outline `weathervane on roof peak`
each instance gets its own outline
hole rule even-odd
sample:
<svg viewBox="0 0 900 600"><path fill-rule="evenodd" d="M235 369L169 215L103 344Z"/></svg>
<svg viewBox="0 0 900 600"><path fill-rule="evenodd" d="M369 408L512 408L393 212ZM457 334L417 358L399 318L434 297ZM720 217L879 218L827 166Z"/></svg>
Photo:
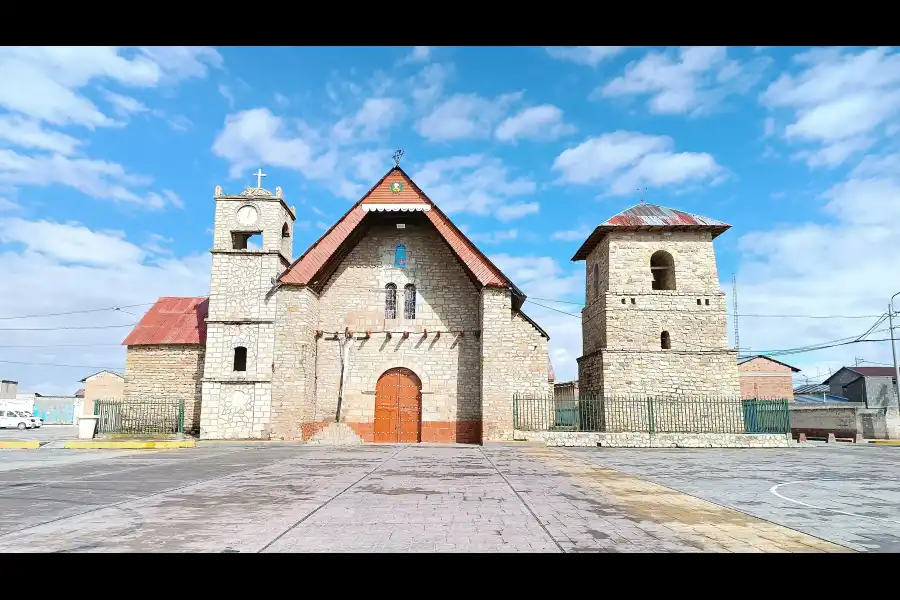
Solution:
<svg viewBox="0 0 900 600"><path fill-rule="evenodd" d="M404 154L404 150L403 149L399 149L394 152L394 153L392 157L395 163L395 167L399 167L400 160L401 160Z"/></svg>
<svg viewBox="0 0 900 600"><path fill-rule="evenodd" d="M640 204L644 204L645 202L640 188L639 187L637 191L638 191L640 195L640 201L639 199ZM645 193L647 190L646 186L643 190Z"/></svg>

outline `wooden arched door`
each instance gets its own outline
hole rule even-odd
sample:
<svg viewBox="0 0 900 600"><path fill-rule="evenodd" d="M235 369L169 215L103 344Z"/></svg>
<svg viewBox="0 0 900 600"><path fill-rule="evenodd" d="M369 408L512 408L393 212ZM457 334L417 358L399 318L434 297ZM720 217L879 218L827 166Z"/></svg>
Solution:
<svg viewBox="0 0 900 600"><path fill-rule="evenodd" d="M414 372L405 368L393 368L381 375L376 386L374 425L374 442L384 442L417 443L421 438L421 382Z"/></svg>

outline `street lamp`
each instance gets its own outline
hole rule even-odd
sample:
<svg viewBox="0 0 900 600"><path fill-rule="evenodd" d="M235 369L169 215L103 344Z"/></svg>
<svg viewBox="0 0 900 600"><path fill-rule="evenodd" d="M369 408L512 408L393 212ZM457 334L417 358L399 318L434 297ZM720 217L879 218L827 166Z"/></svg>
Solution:
<svg viewBox="0 0 900 600"><path fill-rule="evenodd" d="M900 407L900 367L898 367L897 354L896 355L893 321L892 319L894 298L900 294L900 292L893 294L890 300L888 314L889 319L890 337L891 346L895 375L895 390L897 394L898 403L898 407Z"/></svg>

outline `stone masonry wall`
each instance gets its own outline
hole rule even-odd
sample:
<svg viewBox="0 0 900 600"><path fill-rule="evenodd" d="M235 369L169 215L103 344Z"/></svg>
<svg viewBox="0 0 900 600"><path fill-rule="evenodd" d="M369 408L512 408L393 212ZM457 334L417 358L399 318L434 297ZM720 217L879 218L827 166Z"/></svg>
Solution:
<svg viewBox="0 0 900 600"><path fill-rule="evenodd" d="M354 339L346 341L346 369L340 419L350 424L365 441L373 440L375 393L378 377L391 368L404 367L413 371L422 381L422 441L480 441L481 409L479 343L475 333L479 328L479 292L448 247L430 225L402 216L397 219L406 223L404 230L391 225L373 227L343 261L320 294L318 327L326 334L317 340L315 422L334 421L337 410L341 369L341 349L333 334L339 331L342 344L345 327L354 332ZM409 283L417 286L416 319L404 319L404 286ZM396 319L385 319L385 285L393 282L397 287ZM394 268L396 244L405 244L407 259L406 269ZM370 339L363 339L366 329L372 332ZM384 331L394 332L389 340Z"/></svg>
<svg viewBox="0 0 900 600"><path fill-rule="evenodd" d="M482 399L483 441L513 440L513 396L516 394L546 396L548 373L547 365L548 349L547 340L529 323L520 315L513 312L511 295L509 289L495 288L483 288L481 295L481 317Z"/></svg>
<svg viewBox="0 0 900 600"><path fill-rule="evenodd" d="M614 433L568 432L558 431L552 432L516 431L516 439L540 442L552 447L598 447L655 448L783 448L795 446L790 435L780 434L741 434L727 433L721 434L699 433Z"/></svg>
<svg viewBox="0 0 900 600"><path fill-rule="evenodd" d="M315 332L319 322L319 299L311 289L303 287L283 286L277 292L274 366L272 376L271 439L299 439L301 435L301 424L316 422L316 359L317 343Z"/></svg>
<svg viewBox="0 0 900 600"><path fill-rule="evenodd" d="M639 394L701 396L706 395L723 395L737 397L740 389L735 352L728 349L726 322L726 301L719 285L713 244L709 232L616 232L608 235L588 256L588 264L597 263L604 266L599 271L609 274L605 287L601 285L601 296L588 305L583 314L584 356L600 351L602 358L581 359L580 371L592 375L580 387L596 387L599 378L605 395ZM674 259L676 290L653 290L649 257L658 250L668 251ZM668 332L671 343L670 349L662 349L662 332ZM602 364L602 378L593 375L598 361Z"/></svg>
<svg viewBox="0 0 900 600"><path fill-rule="evenodd" d="M201 383L205 353L205 348L200 345L164 345L162 346L132 346L127 348L124 390L124 397L128 399L185 401L185 432L197 433L200 427L201 411Z"/></svg>
<svg viewBox="0 0 900 600"><path fill-rule="evenodd" d="M272 372L274 366L276 294L270 294L272 282L283 270L287 257L281 255L286 248L286 239L282 237L282 227L287 222L291 231L293 216L279 199L272 197L219 196L216 200L214 240L202 401L201 437L205 439L228 439L265 438L270 435ZM237 250L233 249L232 232L263 232L259 247ZM254 223L238 223L236 214L243 206L253 206L258 212L258 221ZM246 371L234 371L235 348L241 346L247 349Z"/></svg>
<svg viewBox="0 0 900 600"><path fill-rule="evenodd" d="M764 398L771 399L778 398L793 401L793 389L792 370L788 367L763 358L755 358L738 365L741 394L741 398Z"/></svg>

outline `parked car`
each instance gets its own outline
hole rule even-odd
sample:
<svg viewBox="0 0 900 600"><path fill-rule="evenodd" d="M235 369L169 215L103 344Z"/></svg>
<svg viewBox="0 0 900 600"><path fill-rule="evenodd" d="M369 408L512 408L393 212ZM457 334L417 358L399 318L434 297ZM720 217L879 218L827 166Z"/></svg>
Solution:
<svg viewBox="0 0 900 600"><path fill-rule="evenodd" d="M5 428L16 428L20 430L31 429L33 426L33 422L28 418L19 415L18 411L0 411L0 427Z"/></svg>
<svg viewBox="0 0 900 600"><path fill-rule="evenodd" d="M30 419L34 428L40 428L43 424L43 420L39 417L35 415L30 414L24 411L19 411L20 415L29 419Z"/></svg>

